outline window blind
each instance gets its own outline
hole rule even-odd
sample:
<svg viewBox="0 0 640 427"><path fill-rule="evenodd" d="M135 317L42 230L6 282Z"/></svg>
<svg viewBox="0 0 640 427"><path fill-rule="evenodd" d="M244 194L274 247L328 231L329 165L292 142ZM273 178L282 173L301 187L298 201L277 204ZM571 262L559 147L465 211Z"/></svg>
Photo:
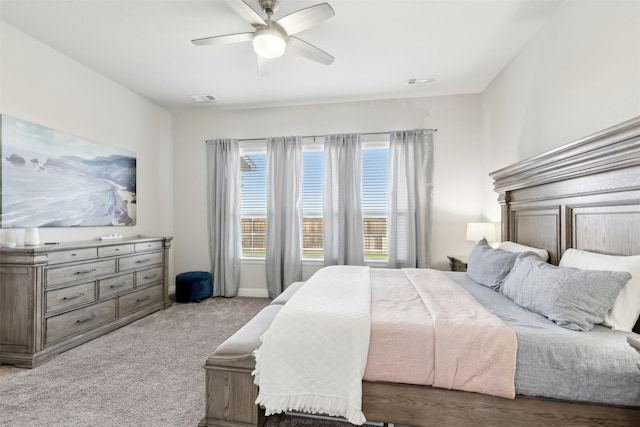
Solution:
<svg viewBox="0 0 640 427"><path fill-rule="evenodd" d="M259 217L266 218L266 152L247 149L241 149L241 176L242 180L241 199L241 215L243 218L248 217Z"/></svg>
<svg viewBox="0 0 640 427"><path fill-rule="evenodd" d="M323 180L324 154L322 150L322 144L305 144L303 154L303 212L305 217L322 217L322 196Z"/></svg>
<svg viewBox="0 0 640 427"><path fill-rule="evenodd" d="M388 244L387 232L388 180L388 162L389 150L388 141L363 141L362 150L362 185L361 189L362 201L363 229L365 260L383 260L387 258Z"/></svg>
<svg viewBox="0 0 640 427"><path fill-rule="evenodd" d="M388 196L388 157L389 151L388 147L370 146L363 144L362 157L362 211L364 217L387 217Z"/></svg>

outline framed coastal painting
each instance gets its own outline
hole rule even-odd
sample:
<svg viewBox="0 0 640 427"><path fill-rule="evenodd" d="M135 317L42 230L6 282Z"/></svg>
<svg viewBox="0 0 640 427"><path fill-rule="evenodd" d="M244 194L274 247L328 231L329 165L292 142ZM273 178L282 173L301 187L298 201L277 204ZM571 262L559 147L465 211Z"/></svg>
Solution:
<svg viewBox="0 0 640 427"><path fill-rule="evenodd" d="M1 179L0 194L0 228L99 226L123 226L136 224L136 157L134 153L114 147L94 142L43 126L6 115L1 115L0 172Z"/></svg>

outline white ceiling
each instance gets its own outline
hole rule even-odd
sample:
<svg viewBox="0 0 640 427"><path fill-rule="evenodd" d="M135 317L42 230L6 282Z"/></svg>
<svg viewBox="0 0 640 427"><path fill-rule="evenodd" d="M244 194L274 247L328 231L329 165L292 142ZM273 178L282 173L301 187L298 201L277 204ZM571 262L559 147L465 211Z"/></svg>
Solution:
<svg viewBox="0 0 640 427"><path fill-rule="evenodd" d="M481 92L551 15L562 0L328 0L335 11L334 17L296 36L333 55L336 61L329 67L289 53L276 60L268 77L257 77L255 54L250 43L215 46L193 46L192 39L254 30L222 0L195 1L123 0L0 0L0 18L4 21L170 111L182 111L190 109L223 109L477 93ZM275 19L323 0L281 0ZM424 87L407 87L406 80L413 77L436 77L435 84ZM195 105L188 95L213 94L218 100L213 104ZM257 0L244 0L263 16Z"/></svg>

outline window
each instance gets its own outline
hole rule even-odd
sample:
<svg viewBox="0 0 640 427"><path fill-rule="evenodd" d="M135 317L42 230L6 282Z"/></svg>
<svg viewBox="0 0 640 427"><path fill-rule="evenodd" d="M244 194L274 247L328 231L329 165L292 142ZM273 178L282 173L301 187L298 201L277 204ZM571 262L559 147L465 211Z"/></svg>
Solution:
<svg viewBox="0 0 640 427"><path fill-rule="evenodd" d="M384 260L387 256L387 240L388 150L388 138L384 140L363 139L362 162L362 206L365 260ZM241 210L242 220L242 248L244 257L264 257L266 250L266 141L242 143L240 155L242 183ZM323 244L322 197L324 154L322 142L305 141L302 158L303 164L303 193L302 197L303 209L303 237L302 254L303 258L321 259L323 255Z"/></svg>
<svg viewBox="0 0 640 427"><path fill-rule="evenodd" d="M323 214L322 203L323 175L324 155L322 142L314 142L303 145L303 193L302 197L303 207L303 228L302 232L303 244L303 258L322 258L323 254Z"/></svg>
<svg viewBox="0 0 640 427"><path fill-rule="evenodd" d="M382 142L363 143L362 158L362 203L364 246L365 260L386 260L388 247L387 242L387 217L388 195L388 161L389 149L387 140L386 144Z"/></svg>
<svg viewBox="0 0 640 427"><path fill-rule="evenodd" d="M241 218L242 240L242 256L247 257L264 257L266 252L266 145L249 144L242 144L240 151L241 185Z"/></svg>

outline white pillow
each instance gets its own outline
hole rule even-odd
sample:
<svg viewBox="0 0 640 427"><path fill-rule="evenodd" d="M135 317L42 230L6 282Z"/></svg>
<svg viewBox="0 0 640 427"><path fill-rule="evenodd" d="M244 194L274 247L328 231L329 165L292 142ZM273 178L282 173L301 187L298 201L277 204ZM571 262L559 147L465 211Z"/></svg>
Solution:
<svg viewBox="0 0 640 427"><path fill-rule="evenodd" d="M498 246L498 250L499 249L511 252L525 252L530 251L536 253L544 261L548 261L549 257L548 252L544 249L536 248L524 245L509 241L504 241Z"/></svg>
<svg viewBox="0 0 640 427"><path fill-rule="evenodd" d="M588 270L598 270L625 271L630 273L632 277L618 295L612 307L605 318L604 324L612 328L631 332L640 314L640 256L614 256L601 254L575 249L567 249L561 259L559 265L563 267L570 267Z"/></svg>

